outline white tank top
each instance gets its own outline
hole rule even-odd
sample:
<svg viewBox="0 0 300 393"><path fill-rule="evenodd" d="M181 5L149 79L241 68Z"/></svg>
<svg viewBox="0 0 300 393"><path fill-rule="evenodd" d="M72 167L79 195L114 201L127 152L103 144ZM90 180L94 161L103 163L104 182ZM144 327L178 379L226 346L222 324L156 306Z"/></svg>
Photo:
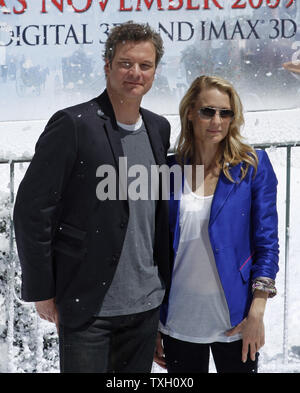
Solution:
<svg viewBox="0 0 300 393"><path fill-rule="evenodd" d="M225 332L231 328L229 312L226 300L217 269L208 234L208 226L213 195L201 197L193 193L186 182L186 192L182 194L180 205L180 240L176 257L174 263L172 282L169 298L168 315L165 326L160 323L159 330L166 334L183 341L198 343L229 342L241 339L241 334L230 337L225 336Z"/></svg>

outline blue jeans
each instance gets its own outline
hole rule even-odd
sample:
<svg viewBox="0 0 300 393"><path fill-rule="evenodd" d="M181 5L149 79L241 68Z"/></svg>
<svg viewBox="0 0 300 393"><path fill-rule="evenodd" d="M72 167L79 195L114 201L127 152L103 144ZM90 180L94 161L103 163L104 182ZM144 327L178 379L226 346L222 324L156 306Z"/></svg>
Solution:
<svg viewBox="0 0 300 393"><path fill-rule="evenodd" d="M109 372L124 373L147 373L151 372L157 333L159 314L159 307L152 310L140 313L130 315L110 317L100 317L94 318L93 322L87 327L81 330L72 330L60 325L59 334L60 360L60 368L62 373L105 373Z"/></svg>
<svg viewBox="0 0 300 393"><path fill-rule="evenodd" d="M208 373L209 369L209 355L211 350L214 360L217 372L220 373L257 373L258 365L258 353L256 353L256 358L253 362L248 355L247 361L244 364L241 359L242 357L242 340L226 343L218 342L207 344L201 344L182 341L163 334L162 333L163 343L165 353L167 369L169 373Z"/></svg>

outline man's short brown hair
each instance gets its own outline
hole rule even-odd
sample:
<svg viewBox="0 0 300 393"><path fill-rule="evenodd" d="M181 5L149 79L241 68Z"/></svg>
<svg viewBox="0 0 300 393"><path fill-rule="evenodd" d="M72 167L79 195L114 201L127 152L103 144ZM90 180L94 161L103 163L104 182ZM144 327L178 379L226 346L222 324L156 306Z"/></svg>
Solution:
<svg viewBox="0 0 300 393"><path fill-rule="evenodd" d="M155 48L156 53L155 66L157 66L163 55L164 51L163 42L161 36L150 27L148 23L144 24L133 23L133 21L129 21L115 27L111 30L105 45L105 49L103 57L106 62L107 59L110 65L115 55L116 48L119 43L130 41L135 42L147 41L151 41Z"/></svg>

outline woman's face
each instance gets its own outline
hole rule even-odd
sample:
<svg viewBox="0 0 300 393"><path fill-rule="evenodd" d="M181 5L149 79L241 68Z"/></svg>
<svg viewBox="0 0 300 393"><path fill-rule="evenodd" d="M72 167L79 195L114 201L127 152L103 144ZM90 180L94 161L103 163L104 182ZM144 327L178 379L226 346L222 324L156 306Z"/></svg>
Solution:
<svg viewBox="0 0 300 393"><path fill-rule="evenodd" d="M192 121L195 143L200 142L207 145L218 144L225 138L228 133L230 124L232 120L232 117L226 117L226 111L225 113L218 111L224 109L231 110L230 98L228 94L221 91L216 88L209 88L201 91L193 108L190 109L188 115L188 120ZM200 111L201 108L213 108L218 109L212 117L208 116L204 110Z"/></svg>

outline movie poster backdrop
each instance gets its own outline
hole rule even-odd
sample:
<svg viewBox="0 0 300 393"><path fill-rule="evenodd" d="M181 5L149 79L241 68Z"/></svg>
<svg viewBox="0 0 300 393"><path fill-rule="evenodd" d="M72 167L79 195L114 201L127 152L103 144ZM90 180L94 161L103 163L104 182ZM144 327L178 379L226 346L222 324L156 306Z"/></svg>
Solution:
<svg viewBox="0 0 300 393"><path fill-rule="evenodd" d="M177 114L180 100L191 82L201 74L219 75L233 82L242 97L246 111L285 109L298 107L300 102L300 11L299 0L85 0L0 0L0 121L46 119L58 109L84 101L100 94L105 87L103 51L108 32L114 26L129 20L148 23L162 35L165 48L165 54L158 68L153 88L144 99L143 105L161 114Z"/></svg>

